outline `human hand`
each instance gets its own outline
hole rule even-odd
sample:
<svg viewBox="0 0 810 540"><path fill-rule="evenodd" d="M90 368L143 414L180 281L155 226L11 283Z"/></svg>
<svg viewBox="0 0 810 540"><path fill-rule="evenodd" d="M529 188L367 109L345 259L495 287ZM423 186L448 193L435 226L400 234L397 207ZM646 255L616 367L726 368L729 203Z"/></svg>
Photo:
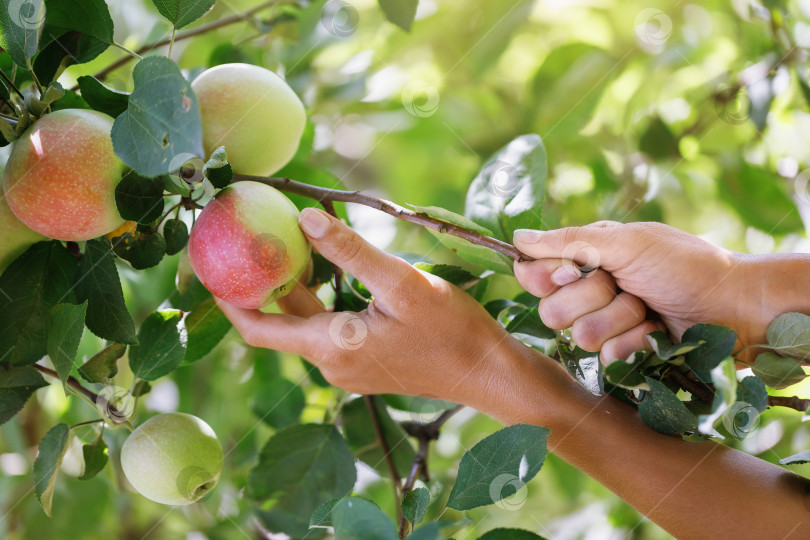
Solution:
<svg viewBox="0 0 810 540"><path fill-rule="evenodd" d="M363 394L389 393L430 396L471 406L488 414L504 417L503 401L521 393L513 388L521 379L517 359L525 359L532 354L529 349L514 339L467 293L438 277L419 271L402 259L386 253L370 245L343 223L320 210L308 209L301 213L300 224L315 249L362 282L373 294L373 301L361 312L328 313L314 294L301 285L278 302L284 314L270 314L239 308L218 299L219 305L249 345L299 354L318 367L329 382L348 391Z"/></svg>
<svg viewBox="0 0 810 540"><path fill-rule="evenodd" d="M754 286L758 293L765 281L758 282L751 270L753 258L720 248L689 234L660 223L622 223L603 221L586 226L547 231L521 230L515 232L514 241L517 249L539 260L514 264L515 276L526 290L541 298L539 313L544 323L554 329L572 328L572 338L577 345L588 351L600 351L604 362L625 358L634 351L650 347L645 335L661 327L659 322L647 319L646 306L655 311L671 334L679 338L687 328L701 322L727 326L737 331L739 347L763 342L767 325L779 312L761 302L761 296L748 294ZM571 261L599 269L580 280L580 270Z"/></svg>

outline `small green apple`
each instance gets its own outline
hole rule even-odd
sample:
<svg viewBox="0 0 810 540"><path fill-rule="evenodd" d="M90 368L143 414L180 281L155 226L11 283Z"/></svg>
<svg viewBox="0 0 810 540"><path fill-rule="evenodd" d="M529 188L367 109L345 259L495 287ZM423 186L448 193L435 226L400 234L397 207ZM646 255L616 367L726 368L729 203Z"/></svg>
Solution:
<svg viewBox="0 0 810 540"><path fill-rule="evenodd" d="M156 415L140 425L126 440L121 451L121 464L126 477L130 483L139 493L153 501L169 505L186 505L194 503L213 489L219 478L223 465L223 450L212 428L202 420L192 415L181 413L169 413Z"/></svg>
<svg viewBox="0 0 810 540"><path fill-rule="evenodd" d="M198 100L202 122L204 150L207 158L220 146L225 145L230 165L235 173L260 176L267 176L279 170L291 160L297 149L306 124L306 114L302 102L286 82L273 72L258 66L246 64L224 64L206 70L193 81L192 88Z"/></svg>

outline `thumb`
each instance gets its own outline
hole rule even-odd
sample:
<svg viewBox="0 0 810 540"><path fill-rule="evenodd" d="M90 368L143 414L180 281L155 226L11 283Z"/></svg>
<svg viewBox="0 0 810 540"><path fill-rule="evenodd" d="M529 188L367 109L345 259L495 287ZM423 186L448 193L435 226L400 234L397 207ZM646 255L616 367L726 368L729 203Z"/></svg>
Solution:
<svg viewBox="0 0 810 540"><path fill-rule="evenodd" d="M633 227L613 221L601 221L581 227L571 227L545 231L526 229L519 229L514 232L513 240L516 247L524 253L536 259L559 259L565 262L572 261L584 269L602 268L610 273L631 263L645 247L646 239Z"/></svg>

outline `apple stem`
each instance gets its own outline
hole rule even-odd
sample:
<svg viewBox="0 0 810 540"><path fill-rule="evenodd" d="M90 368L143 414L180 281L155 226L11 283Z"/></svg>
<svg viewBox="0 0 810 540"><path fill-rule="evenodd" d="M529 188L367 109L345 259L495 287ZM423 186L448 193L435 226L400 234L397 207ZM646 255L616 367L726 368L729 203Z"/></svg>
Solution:
<svg viewBox="0 0 810 540"><path fill-rule="evenodd" d="M401 220L417 224L437 231L464 239L471 243L489 248L518 262L531 261L535 259L521 252L511 244L431 216L423 212L419 212L408 209L386 200L374 197L358 191L346 191L326 188L298 182L289 178L271 177L261 177L236 174L232 181L253 181L262 183L283 191L294 193L317 200L321 203L346 202L364 205L378 210Z"/></svg>

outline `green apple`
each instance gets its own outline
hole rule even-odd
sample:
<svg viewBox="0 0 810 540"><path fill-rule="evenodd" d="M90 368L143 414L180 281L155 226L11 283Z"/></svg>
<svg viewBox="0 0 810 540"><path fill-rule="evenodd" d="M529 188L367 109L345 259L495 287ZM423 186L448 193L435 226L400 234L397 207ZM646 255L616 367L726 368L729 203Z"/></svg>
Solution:
<svg viewBox="0 0 810 540"><path fill-rule="evenodd" d="M64 109L45 115L28 128L14 144L3 175L3 186L6 200L13 213L29 228L49 238L78 241L99 237L119 227L124 221L118 212L115 200L115 188L121 178L124 165L114 152L110 135L113 121L111 117L96 111L79 109Z"/></svg>
<svg viewBox="0 0 810 540"><path fill-rule="evenodd" d="M121 464L126 478L139 493L152 500L166 505L187 505L195 502L212 490L219 478L223 465L223 450L213 430L202 420L192 415L181 413L168 413L154 416L135 429L126 440L121 451Z"/></svg>
<svg viewBox="0 0 810 540"><path fill-rule="evenodd" d="M279 170L291 160L297 149L306 124L306 114L302 102L286 82L273 72L258 66L246 64L224 64L206 70L193 81L192 88L198 100L202 121L204 150L208 158L218 147L225 146L230 164L235 173L259 176L267 176Z"/></svg>
<svg viewBox="0 0 810 540"><path fill-rule="evenodd" d="M197 218L189 237L188 250L190 264L201 283L216 296L232 304L249 309L260 309L291 290L299 278L307 268L310 254L310 246L298 225L298 210L290 200L275 188L254 181L238 181L224 188L205 207Z"/></svg>

